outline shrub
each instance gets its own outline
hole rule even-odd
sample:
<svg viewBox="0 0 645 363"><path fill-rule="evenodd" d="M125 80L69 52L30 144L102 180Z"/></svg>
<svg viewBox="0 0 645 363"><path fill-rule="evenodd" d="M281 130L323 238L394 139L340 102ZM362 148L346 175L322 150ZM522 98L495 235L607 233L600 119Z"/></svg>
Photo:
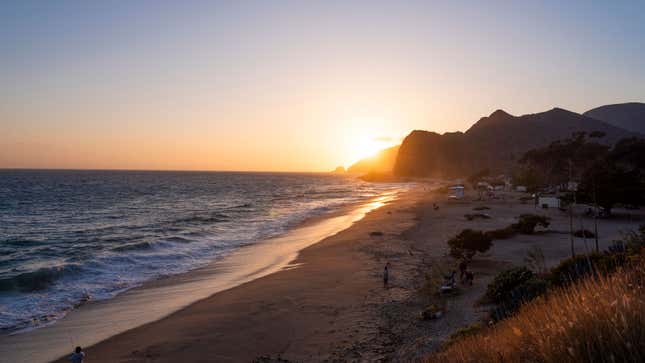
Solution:
<svg viewBox="0 0 645 363"><path fill-rule="evenodd" d="M524 234L533 234L537 225L545 228L549 226L551 218L544 216L529 214L523 214L518 217L518 222L510 225L504 228L488 231L486 233L491 239L507 239L519 233Z"/></svg>
<svg viewBox="0 0 645 363"><path fill-rule="evenodd" d="M520 308L524 304L546 293L548 288L548 281L539 278L533 277L521 283L512 289L505 301L501 302L492 312L491 316L494 321L499 321L507 318L515 314Z"/></svg>
<svg viewBox="0 0 645 363"><path fill-rule="evenodd" d="M469 260L478 252L483 253L490 249L492 245L492 239L487 235L481 231L468 229L465 229L456 236L449 240L448 244L450 248L450 254L453 258Z"/></svg>
<svg viewBox="0 0 645 363"><path fill-rule="evenodd" d="M562 286L578 280L583 277L593 274L614 272L619 267L624 265L626 262L625 254L619 253L612 254L606 253L592 253L577 255L561 261L559 265L553 268L550 272L549 281L556 286Z"/></svg>
<svg viewBox="0 0 645 363"><path fill-rule="evenodd" d="M511 293L515 288L534 277L533 272L525 267L515 267L499 273L487 287L486 295L485 296L488 301L498 304L503 303L511 299Z"/></svg>
<svg viewBox="0 0 645 363"><path fill-rule="evenodd" d="M497 324L492 328L460 339L433 356L427 357L426 361L442 363L473 362L489 363L500 362L642 362L645 355L645 314L645 261L641 260L634 267L611 275L579 281L565 289L559 289L550 293L548 298L539 298L522 306L518 314Z"/></svg>
<svg viewBox="0 0 645 363"><path fill-rule="evenodd" d="M464 217L469 221L471 221L478 218L485 219L489 219L491 218L489 215L480 213L476 213L474 214L465 214Z"/></svg>
<svg viewBox="0 0 645 363"><path fill-rule="evenodd" d="M519 216L518 223L513 225L514 229L519 233L526 234L533 234L536 227L539 226L546 228L550 225L550 219L549 217L531 214L523 214Z"/></svg>
<svg viewBox="0 0 645 363"><path fill-rule="evenodd" d="M580 229L582 230L577 230L573 233L575 237L582 238L591 238L595 237L595 235L594 233L590 231L585 229Z"/></svg>
<svg viewBox="0 0 645 363"><path fill-rule="evenodd" d="M491 208L487 206L476 206L478 207L474 207L473 210L477 211L488 210Z"/></svg>

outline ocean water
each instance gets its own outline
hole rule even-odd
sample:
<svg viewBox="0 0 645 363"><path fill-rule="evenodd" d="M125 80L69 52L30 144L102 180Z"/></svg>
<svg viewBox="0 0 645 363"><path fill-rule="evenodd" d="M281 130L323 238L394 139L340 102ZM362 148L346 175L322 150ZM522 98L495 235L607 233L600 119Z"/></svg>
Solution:
<svg viewBox="0 0 645 363"><path fill-rule="evenodd" d="M0 329L8 332L42 326L54 321L76 306L90 300L106 299L149 280L198 268L225 256L240 247L282 234L308 218L331 212L349 203L359 202L402 187L400 185L366 183L351 177L325 174L193 172L85 171L0 170Z"/></svg>

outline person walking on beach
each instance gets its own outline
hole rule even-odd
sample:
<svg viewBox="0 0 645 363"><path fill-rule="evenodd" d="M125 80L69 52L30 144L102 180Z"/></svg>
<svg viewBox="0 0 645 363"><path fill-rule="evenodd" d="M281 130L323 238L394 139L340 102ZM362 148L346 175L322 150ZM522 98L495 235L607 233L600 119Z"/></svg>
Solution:
<svg viewBox="0 0 645 363"><path fill-rule="evenodd" d="M83 363L85 356L85 354L80 346L78 346L74 349L76 350L71 354L70 359L71 362L74 363Z"/></svg>
<svg viewBox="0 0 645 363"><path fill-rule="evenodd" d="M383 275L383 283L385 288L389 287L388 286L389 276L389 262L385 264Z"/></svg>

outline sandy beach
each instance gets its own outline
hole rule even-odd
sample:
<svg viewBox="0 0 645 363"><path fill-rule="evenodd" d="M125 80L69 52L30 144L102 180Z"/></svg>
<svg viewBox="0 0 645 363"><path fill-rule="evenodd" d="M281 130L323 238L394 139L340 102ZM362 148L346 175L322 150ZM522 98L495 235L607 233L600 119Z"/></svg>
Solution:
<svg viewBox="0 0 645 363"><path fill-rule="evenodd" d="M295 361L408 361L417 359L436 349L454 330L480 320L487 309L476 304L490 279L498 272L512 265L522 264L529 247L538 245L543 251L548 265L552 266L570 254L568 213L555 209L537 209L530 203L520 202L520 193L499 193L495 199L479 201L472 194L461 200L449 200L446 195L419 186L394 201L374 210L345 230L303 249L292 263L276 272L210 296L164 318L130 330L86 348L89 362L175 362L182 361L205 362ZM521 213L535 213L549 216L552 220L550 228L532 235L519 235L506 240L496 240L488 253L476 257L472 265L475 276L474 286L459 286L459 293L446 299L446 314L440 319L429 321L420 320L420 313L430 302L427 292L428 281L454 268L454 261L446 256L446 241L465 228L488 230L508 226ZM625 231L642 223L642 211L633 211L628 215L617 208L616 217L599 221L601 249ZM468 221L464 216L478 206L490 207L483 212L492 218ZM382 268L388 261L392 265L389 288L382 287ZM575 249L580 253L592 248L594 240L575 239ZM576 216L575 223L592 229L592 220ZM434 210L433 203L438 203L440 210Z"/></svg>

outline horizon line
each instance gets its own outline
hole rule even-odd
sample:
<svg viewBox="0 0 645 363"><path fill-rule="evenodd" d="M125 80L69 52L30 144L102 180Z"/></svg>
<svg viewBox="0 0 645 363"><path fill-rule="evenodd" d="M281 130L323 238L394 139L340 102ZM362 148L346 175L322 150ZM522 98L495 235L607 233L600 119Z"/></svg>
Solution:
<svg viewBox="0 0 645 363"><path fill-rule="evenodd" d="M332 174L334 170L326 171L289 171L255 170L228 170L206 169L143 169L109 168L50 168L44 167L40 168L26 167L0 167L0 171L120 171L133 172L137 171L144 172L218 172L223 173L227 172L232 173L319 173Z"/></svg>

